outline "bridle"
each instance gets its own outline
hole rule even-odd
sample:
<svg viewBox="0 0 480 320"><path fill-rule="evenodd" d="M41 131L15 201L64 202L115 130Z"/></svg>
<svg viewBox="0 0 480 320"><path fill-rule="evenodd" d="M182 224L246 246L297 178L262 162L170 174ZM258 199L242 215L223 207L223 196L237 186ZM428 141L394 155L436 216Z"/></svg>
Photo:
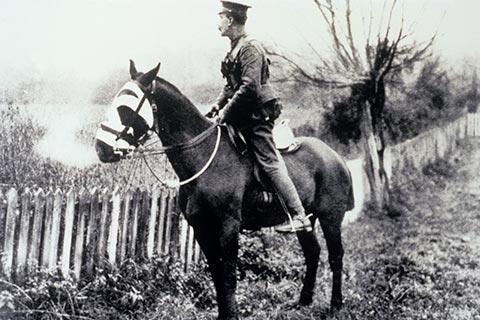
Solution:
<svg viewBox="0 0 480 320"><path fill-rule="evenodd" d="M115 142L121 139L132 145L138 147L144 143L148 138L148 132L145 133L140 139L136 139L134 135L129 132L129 131L134 129L131 126L125 125L124 129L121 131L116 130L103 123L100 125L101 129L112 134L116 137ZM148 94L146 88L139 83L134 81L137 86L143 91L143 95L136 107L134 112L138 115L146 100L148 99L150 103L153 101L149 98L154 95L154 88ZM125 157L134 150L134 148L125 150L125 148L114 147L113 151L121 157ZM155 106L151 104L152 107L152 111L155 119L156 112L157 111L156 104ZM155 127L156 125L154 120L153 127L149 131L153 130L155 133ZM152 89L154 87L152 83Z"/></svg>
<svg viewBox="0 0 480 320"><path fill-rule="evenodd" d="M111 128L102 125L102 129L116 135L116 140L122 139L135 147L126 151L119 148L114 148L114 152L120 155L120 157L125 159L142 158L148 168L157 180L162 184L169 187L178 187L189 183L195 180L203 174L209 167L213 161L217 153L221 139L221 125L215 123L199 134L186 142L171 145L152 148L150 147L147 149L144 145L150 135L149 132L153 132L158 134L157 127L158 127L157 116L158 109L153 97L156 91L156 80L154 80L150 86L146 87L136 81L135 82L143 92L143 95L135 109L135 113L138 114L143 106L147 98L152 108L153 118L153 125L139 140L135 140L134 136L129 132L132 128L127 126L121 131L117 131ZM217 128L217 136L215 146L213 151L205 165L196 173L190 177L181 181L163 180L157 176L147 161L146 156L174 153L179 152L196 147L211 135Z"/></svg>

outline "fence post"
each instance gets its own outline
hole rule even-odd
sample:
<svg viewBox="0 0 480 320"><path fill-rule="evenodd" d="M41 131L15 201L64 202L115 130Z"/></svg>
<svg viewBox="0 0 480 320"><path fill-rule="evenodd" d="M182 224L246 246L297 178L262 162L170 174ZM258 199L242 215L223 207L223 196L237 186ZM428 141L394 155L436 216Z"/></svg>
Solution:
<svg viewBox="0 0 480 320"><path fill-rule="evenodd" d="M192 227L190 226L188 226L188 242L187 247L186 266L186 271L192 264L194 253L194 248L195 244L194 237L194 231Z"/></svg>
<svg viewBox="0 0 480 320"><path fill-rule="evenodd" d="M124 195L124 199L123 208L120 215L120 236L118 245L119 247L119 262L122 263L125 258L127 250L127 243L128 231L130 211L131 209L132 192L129 188Z"/></svg>
<svg viewBox="0 0 480 320"><path fill-rule="evenodd" d="M476 118L475 114L469 113L467 115L468 122L467 127L467 136L469 136L470 137L475 136L475 126Z"/></svg>
<svg viewBox="0 0 480 320"><path fill-rule="evenodd" d="M45 204L44 227L42 245L41 267L47 267L49 262L50 254L51 249L52 251L51 239L52 233L51 228L52 230L53 210L53 193L49 190L45 196Z"/></svg>
<svg viewBox="0 0 480 320"><path fill-rule="evenodd" d="M167 212L167 208L168 190L162 187L161 190L160 199L159 204L160 202L159 213L159 221L157 227L157 242L156 253L159 255L163 254L165 249L165 229Z"/></svg>
<svg viewBox="0 0 480 320"><path fill-rule="evenodd" d="M19 234L18 246L17 251L17 277L21 279L24 275L28 255L29 231L30 227L31 207L31 194L30 189L26 188L21 196L21 204Z"/></svg>
<svg viewBox="0 0 480 320"><path fill-rule="evenodd" d="M86 218L88 214L88 191L84 187L79 191L78 200L78 209L75 220L76 222L74 240L75 238L75 242L73 258L73 268L74 274L76 279L79 279L81 273L84 247L85 237L85 230Z"/></svg>
<svg viewBox="0 0 480 320"><path fill-rule="evenodd" d="M140 192L141 200L137 218L138 222L136 246L136 257L144 261L147 255L147 251L146 247L147 245L149 216L150 200L150 195L147 189Z"/></svg>
<svg viewBox="0 0 480 320"><path fill-rule="evenodd" d="M111 220L107 245L107 251L108 257L110 264L114 265L116 261L116 252L119 230L119 219L121 203L121 199L118 187L115 187L112 198L112 205Z"/></svg>
<svg viewBox="0 0 480 320"><path fill-rule="evenodd" d="M173 250L170 250L172 239L172 233L171 228L172 230L173 216L173 211L176 209L174 208L175 202L175 195L172 189L168 189L167 207L166 212L166 216L165 218L166 222L165 231L165 235L164 254L172 254L172 258L175 255Z"/></svg>
<svg viewBox="0 0 480 320"><path fill-rule="evenodd" d="M99 194L98 189L95 188L90 191L90 211L86 235L86 252L85 256L86 264L86 272L89 274L92 274L95 262L95 255L98 242L98 230Z"/></svg>
<svg viewBox="0 0 480 320"><path fill-rule="evenodd" d="M201 250L199 245L197 241L195 241L194 257L193 260L194 258L194 263L197 264L200 260L201 254Z"/></svg>
<svg viewBox="0 0 480 320"><path fill-rule="evenodd" d="M64 228L63 236L63 241L61 257L61 271L64 276L69 275L70 267L70 257L72 245L73 228L73 224L75 209L75 193L72 187L66 194L66 202L67 200L65 211L63 228Z"/></svg>
<svg viewBox="0 0 480 320"><path fill-rule="evenodd" d="M480 136L480 112L476 112L475 114L474 112L475 124L475 131L473 133L474 136L476 137Z"/></svg>
<svg viewBox="0 0 480 320"><path fill-rule="evenodd" d="M43 218L45 210L45 196L44 192L40 187L34 195L34 204L35 208L33 216L32 236L31 238L28 262L32 268L37 267L40 261L41 251L42 228Z"/></svg>
<svg viewBox="0 0 480 320"><path fill-rule="evenodd" d="M179 226L180 230L179 235L179 257L184 267L184 271L186 268L186 261L187 247L188 227L189 227L187 222L181 214L179 217Z"/></svg>
<svg viewBox="0 0 480 320"><path fill-rule="evenodd" d="M108 188L106 188L102 191L101 198L102 202L102 206L100 216L100 222L99 227L97 252L96 252L98 259L98 267L102 268L104 263L106 246L106 229L107 217L109 209L109 203L110 197Z"/></svg>
<svg viewBox="0 0 480 320"><path fill-rule="evenodd" d="M63 198L63 194L61 190L57 188L54 194L53 207L52 220L51 231L51 235L50 240L51 240L49 256L48 261L48 269L53 270L57 267L58 257L58 251L60 235L60 227L62 212Z"/></svg>
<svg viewBox="0 0 480 320"><path fill-rule="evenodd" d="M468 122L468 114L464 116L463 115L461 125L459 129L461 130L460 136L462 139L467 137L466 130L467 130Z"/></svg>
<svg viewBox="0 0 480 320"><path fill-rule="evenodd" d="M160 194L160 190L158 184L153 187L151 199L150 212L148 224L148 229L147 246L146 251L147 249L147 258L152 258L154 252L155 230L156 223L157 219L158 207L158 201Z"/></svg>
<svg viewBox="0 0 480 320"><path fill-rule="evenodd" d="M178 195L177 189L171 189L171 195L169 203L170 227L170 240L169 253L172 258L175 259L178 257L180 250L180 214L178 211L178 200L177 193Z"/></svg>
<svg viewBox="0 0 480 320"><path fill-rule="evenodd" d="M14 248L15 226L16 218L18 214L18 195L15 189L11 188L7 194L7 207L5 221L5 235L4 244L3 251L4 249L3 265L3 269L5 274L8 280L12 275L13 260Z"/></svg>
<svg viewBox="0 0 480 320"><path fill-rule="evenodd" d="M0 187L0 252L3 252L4 248L5 234L5 224L7 212L7 200L6 195ZM0 269L1 267L1 262L0 264Z"/></svg>
<svg viewBox="0 0 480 320"><path fill-rule="evenodd" d="M133 199L132 204L131 213L129 217L129 222L128 245L128 255L131 259L135 257L138 225L138 217L141 205L141 191L137 188L133 194Z"/></svg>

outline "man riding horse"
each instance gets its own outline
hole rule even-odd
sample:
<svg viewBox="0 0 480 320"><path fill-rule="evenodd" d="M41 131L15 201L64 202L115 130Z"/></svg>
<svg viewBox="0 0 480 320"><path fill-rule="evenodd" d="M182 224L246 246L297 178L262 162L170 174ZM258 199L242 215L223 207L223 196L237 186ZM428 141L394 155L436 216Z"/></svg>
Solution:
<svg viewBox="0 0 480 320"><path fill-rule="evenodd" d="M130 65L131 81L127 82L115 96L107 120L102 123L97 133L95 147L100 160L104 162L116 162L131 156L144 158L149 154L165 153L179 179L178 208L194 230L195 237L207 260L216 292L219 320L239 319L235 295L237 280L237 266L239 243L239 234L242 229L251 230L277 225L286 219L285 213L275 209L265 210L260 214L249 196L259 190L252 174L253 168L251 161L242 157L226 135L227 129L207 120L180 90L158 75L160 64L145 73L139 72L131 60ZM306 270L298 302L302 305L312 304L320 255L320 247L315 232L309 232L318 220L324 234L332 276L331 307L336 310L342 306L342 287L343 249L341 227L345 212L353 208L354 202L351 175L343 158L319 139L312 137L297 137L300 147L296 152L285 154L282 159L275 148L272 135L274 120L278 117L281 108L268 83L268 61L261 46L245 34L244 27L248 6L224 1L220 19L220 32L232 40L232 48L223 64L222 70L228 82L218 100L218 105L209 112L210 117L220 112L219 121L234 125L243 133L256 160L269 177L273 186L286 204L288 211L296 215L293 226L305 259ZM163 147L153 148L143 145L150 131L155 130ZM287 224L281 231L292 231L292 226ZM308 220L304 208L313 215ZM290 181L286 168L292 173Z"/></svg>
<svg viewBox="0 0 480 320"><path fill-rule="evenodd" d="M249 37L244 30L249 6L236 1L222 1L222 9L219 13L220 20L219 25L221 36L228 37L231 42L231 49L227 54L221 65L221 71L227 82L212 109L207 113L207 117L213 117L219 115L217 121L232 125L241 131L247 142L255 160L269 179L273 188L294 218L283 225L276 227L277 232L311 231L311 225L294 184L289 176L284 162L274 143L272 132L275 120L280 115L282 107L269 82L269 61L263 48L259 42Z"/></svg>

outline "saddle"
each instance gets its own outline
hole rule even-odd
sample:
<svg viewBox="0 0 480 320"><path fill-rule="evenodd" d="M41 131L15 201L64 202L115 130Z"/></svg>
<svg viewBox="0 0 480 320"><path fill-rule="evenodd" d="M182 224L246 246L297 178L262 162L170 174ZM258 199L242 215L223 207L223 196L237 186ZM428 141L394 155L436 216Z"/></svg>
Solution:
<svg viewBox="0 0 480 320"><path fill-rule="evenodd" d="M293 132L289 126L289 119L283 119L280 123L275 126L272 132L273 134L273 139L276 147L282 155L294 153L300 149L301 144L294 136ZM248 145L242 133L237 129L229 124L225 124L229 138L232 144L239 153L243 156L247 155L248 149Z"/></svg>
<svg viewBox="0 0 480 320"><path fill-rule="evenodd" d="M294 136L293 132L289 126L289 119L284 119L274 127L272 132L275 145L277 149L282 155L289 154L293 154L301 148L301 143ZM248 156L249 152L249 147L242 133L234 127L226 123L226 127L230 141L239 154L243 156ZM264 175L256 161L253 161L254 173L255 180L259 183L262 189L271 191L270 189L268 180L264 178Z"/></svg>

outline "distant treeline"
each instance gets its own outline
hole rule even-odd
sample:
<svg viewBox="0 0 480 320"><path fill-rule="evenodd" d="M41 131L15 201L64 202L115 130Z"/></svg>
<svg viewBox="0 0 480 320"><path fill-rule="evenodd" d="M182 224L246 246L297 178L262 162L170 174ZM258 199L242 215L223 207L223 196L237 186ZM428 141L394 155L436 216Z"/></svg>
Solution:
<svg viewBox="0 0 480 320"><path fill-rule="evenodd" d="M438 58L431 58L424 61L412 70L406 70L392 83L388 83L385 107L385 124L391 143L397 143L413 137L430 128L453 120L468 111L475 112L480 101L479 85L475 66L467 63L459 70L451 70ZM360 106L351 98L350 89L322 89L310 87L294 81L275 81L275 75L282 73L284 66L277 62L272 67L273 82L284 105L284 117L288 117L299 133L317 136L340 149L351 150L360 139L359 117L361 117ZM0 91L0 104L26 104L34 102L40 96L45 96L45 91L49 84L41 80L29 79ZM119 69L113 71L96 85L90 95L92 104L109 104L116 92L129 78L127 70ZM188 83L179 89L196 104L209 104L213 102L221 87L220 75L217 82L205 83ZM65 99L58 95L52 98Z"/></svg>

